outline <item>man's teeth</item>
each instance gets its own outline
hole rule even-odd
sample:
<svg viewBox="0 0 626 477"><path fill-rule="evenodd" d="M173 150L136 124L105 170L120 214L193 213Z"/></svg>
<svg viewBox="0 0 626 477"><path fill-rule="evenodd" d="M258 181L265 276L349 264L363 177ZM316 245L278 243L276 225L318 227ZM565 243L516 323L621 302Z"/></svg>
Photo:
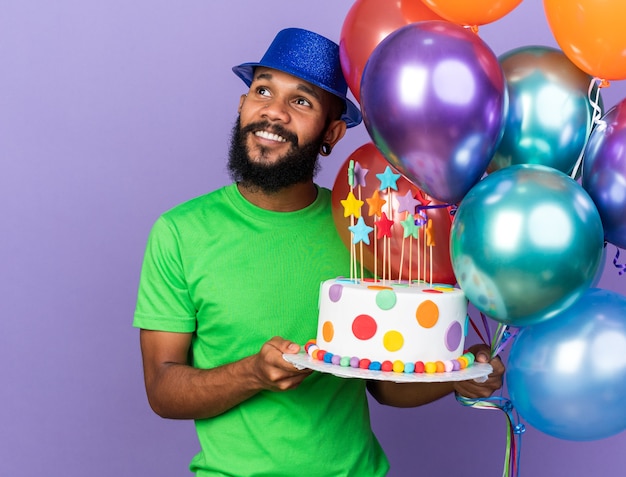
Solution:
<svg viewBox="0 0 626 477"><path fill-rule="evenodd" d="M286 139L281 136L265 131L256 131L255 134L258 138L259 137L270 140L281 142L286 142Z"/></svg>

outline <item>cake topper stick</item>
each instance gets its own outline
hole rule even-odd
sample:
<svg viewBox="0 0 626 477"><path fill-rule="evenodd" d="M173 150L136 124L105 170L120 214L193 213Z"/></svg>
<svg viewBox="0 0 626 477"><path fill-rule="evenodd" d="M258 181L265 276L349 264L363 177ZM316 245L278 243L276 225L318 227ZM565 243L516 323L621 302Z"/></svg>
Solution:
<svg viewBox="0 0 626 477"><path fill-rule="evenodd" d="M385 172L376 175L380 182L380 190L386 190L388 198L391 198L391 189L398 191L397 182L402 175L398 173L394 173L390 167L386 165ZM384 249L383 254L383 283L387 275L391 280L391 263L390 258L386 260L384 259L388 251L390 256L391 245L389 240L388 242L385 237L383 244ZM391 200L389 200L388 205L389 215L391 216L392 208Z"/></svg>
<svg viewBox="0 0 626 477"><path fill-rule="evenodd" d="M427 259L426 261L427 253L427 228L426 224L423 228L424 232L423 249L423 277L424 282L428 282L427 267Z"/></svg>
<svg viewBox="0 0 626 477"><path fill-rule="evenodd" d="M354 161L351 160L348 170L348 181L350 185L350 190L346 199L340 201L344 208L344 217L350 217L350 226L349 228L352 232L355 225L355 219L360 218L360 209L363 204L363 202L357 199L354 195ZM350 279L354 279L356 272L356 250L354 233L350 235L352 236L350 251Z"/></svg>
<svg viewBox="0 0 626 477"><path fill-rule="evenodd" d="M352 237L350 248L350 280L354 279L356 273L355 252L356 254L354 239L354 232L351 232L351 239ZM350 160L348 168L348 182L350 189L350 193L352 193L354 188L354 179L355 181L354 172L354 160ZM354 226L354 215L351 215L351 226Z"/></svg>
<svg viewBox="0 0 626 477"><path fill-rule="evenodd" d="M407 237L403 237L401 248L400 260L398 278L398 282L401 282L402 278L403 265L404 261L405 245L405 240L403 240Z"/></svg>
<svg viewBox="0 0 626 477"><path fill-rule="evenodd" d="M416 239L417 239L417 249L418 255L417 268L418 276L417 278L418 282L422 282L421 273L422 269L421 264L421 260L422 254L420 253L421 249L421 242L420 238L419 229L423 230L427 219L427 216L421 208L418 208L418 212L415 219L415 222L418 228ZM424 281L426 281L426 277L425 268L424 269ZM424 255L424 268L426 261Z"/></svg>
<svg viewBox="0 0 626 477"><path fill-rule="evenodd" d="M401 223L404 230L402 246L402 257L404 256L405 244L406 238L409 238L409 250L408 273L408 280L410 286L412 282L412 268L413 260L412 256L413 244L413 239L417 239L419 232L419 228L416 223L415 216L407 211L406 218ZM399 281L401 281L404 262L404 258L401 258L400 264Z"/></svg>
<svg viewBox="0 0 626 477"><path fill-rule="evenodd" d="M380 217L382 212L382 208L386 201L380 197L379 190L375 189L371 197L366 199L369 206L368 216L373 216ZM374 280L377 281L379 276L378 275L378 253L377 240L375 240L373 245L374 247ZM378 222L374 221L374 235L375 239L378 236L377 223Z"/></svg>
<svg viewBox="0 0 626 477"><path fill-rule="evenodd" d="M433 260L432 253L433 255L432 249L435 245L434 235L433 230L433 224L432 219L429 218L427 224L426 231L426 241L429 248L429 255L430 277L430 282L431 288L433 283Z"/></svg>
<svg viewBox="0 0 626 477"><path fill-rule="evenodd" d="M359 258L360 268L360 280L364 280L364 259L363 257L364 253L364 249L363 242L362 240L359 244L360 260ZM358 200L362 203L363 203L362 198L362 192L361 185L362 184L358 183L358 189L357 187L358 195Z"/></svg>

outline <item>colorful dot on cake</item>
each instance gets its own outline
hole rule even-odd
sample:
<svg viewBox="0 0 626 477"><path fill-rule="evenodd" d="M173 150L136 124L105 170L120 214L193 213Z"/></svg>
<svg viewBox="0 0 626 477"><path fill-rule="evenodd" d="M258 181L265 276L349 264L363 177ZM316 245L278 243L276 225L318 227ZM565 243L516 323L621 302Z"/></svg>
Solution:
<svg viewBox="0 0 626 477"><path fill-rule="evenodd" d="M334 334L334 327L332 323L333 322L327 321L323 323L322 330L322 335L323 339L327 342L331 342L333 340Z"/></svg>
<svg viewBox="0 0 626 477"><path fill-rule="evenodd" d="M330 360L330 364L337 365L339 365L341 361L341 356L337 355L332 355L331 359Z"/></svg>
<svg viewBox="0 0 626 477"><path fill-rule="evenodd" d="M436 367L436 371L437 373L441 373L445 372L445 366L443 362L441 361L436 361L435 363Z"/></svg>
<svg viewBox="0 0 626 477"><path fill-rule="evenodd" d="M439 308L433 301L429 300L424 300L418 307L416 311L416 318L419 325L425 328L432 328L437 323L439 316Z"/></svg>
<svg viewBox="0 0 626 477"><path fill-rule="evenodd" d="M321 349L314 351L314 355L315 353L316 355L315 359L322 361L324 361L324 357L326 353L326 351Z"/></svg>
<svg viewBox="0 0 626 477"><path fill-rule="evenodd" d="M395 306L397 299L395 292L391 289L383 289L376 294L376 303L379 308L383 310L390 310Z"/></svg>
<svg viewBox="0 0 626 477"><path fill-rule="evenodd" d="M360 364L360 361L358 357L354 357L350 358L350 367L355 368L359 368Z"/></svg>
<svg viewBox="0 0 626 477"><path fill-rule="evenodd" d="M349 367L350 365L351 358L347 356L343 356L338 364L342 367Z"/></svg>
<svg viewBox="0 0 626 477"><path fill-rule="evenodd" d="M316 341L312 339L313 340L310 340L305 344L304 349L307 354L311 354L309 352L310 347L316 344Z"/></svg>
<svg viewBox="0 0 626 477"><path fill-rule="evenodd" d="M424 366L424 372L430 374L434 373L437 371L437 367L436 363L432 362L426 362Z"/></svg>
<svg viewBox="0 0 626 477"><path fill-rule="evenodd" d="M393 330L386 332L383 338L383 345L386 350L392 352L398 351L402 348L404 344L404 340L403 336L400 332Z"/></svg>
<svg viewBox="0 0 626 477"><path fill-rule="evenodd" d="M356 317L353 321L352 326L352 330L353 334L357 339L362 340L369 340L375 335L377 330L377 326L376 322L372 317L368 315L363 314Z"/></svg>
<svg viewBox="0 0 626 477"><path fill-rule="evenodd" d="M414 365L414 372L417 373L424 373L425 371L425 364L421 361L416 361Z"/></svg>
<svg viewBox="0 0 626 477"><path fill-rule="evenodd" d="M341 298L343 290L343 286L340 284L334 284L329 287L328 293L329 297L329 299L333 302L338 302Z"/></svg>
<svg viewBox="0 0 626 477"><path fill-rule="evenodd" d="M475 357L473 353L469 352L465 353L462 356L466 358L468 362L468 366L472 365L475 361Z"/></svg>
<svg viewBox="0 0 626 477"><path fill-rule="evenodd" d="M323 361L326 363L331 364L333 355L333 353L327 352L326 351L323 355Z"/></svg>
<svg viewBox="0 0 626 477"><path fill-rule="evenodd" d="M375 371L380 371L381 369L381 363L377 361L370 362L368 369Z"/></svg>
<svg viewBox="0 0 626 477"><path fill-rule="evenodd" d="M364 369L369 369L371 364L371 362L369 359L365 358L359 361L359 368Z"/></svg>
<svg viewBox="0 0 626 477"><path fill-rule="evenodd" d="M449 351L453 351L457 349L461 343L463 336L463 330L461 324L456 321L451 323L445 333L444 338L444 342L446 347Z"/></svg>
<svg viewBox="0 0 626 477"><path fill-rule="evenodd" d="M404 372L405 366L404 362L403 362L399 360L395 360L393 363L392 368L393 371L397 373L401 373Z"/></svg>
<svg viewBox="0 0 626 477"><path fill-rule="evenodd" d="M391 361L387 360L386 360L381 363L381 370L385 372L389 372L393 370L393 364Z"/></svg>
<svg viewBox="0 0 626 477"><path fill-rule="evenodd" d="M454 291L454 289L452 286L436 285L438 286L434 286L434 289L438 291L440 291L446 293Z"/></svg>
<svg viewBox="0 0 626 477"><path fill-rule="evenodd" d="M464 356L459 356L461 357L457 358L458 361L461 369L464 369L468 367L468 359Z"/></svg>
<svg viewBox="0 0 626 477"><path fill-rule="evenodd" d="M408 363L404 363L404 373L413 373L415 370L415 364L412 362L406 362Z"/></svg>

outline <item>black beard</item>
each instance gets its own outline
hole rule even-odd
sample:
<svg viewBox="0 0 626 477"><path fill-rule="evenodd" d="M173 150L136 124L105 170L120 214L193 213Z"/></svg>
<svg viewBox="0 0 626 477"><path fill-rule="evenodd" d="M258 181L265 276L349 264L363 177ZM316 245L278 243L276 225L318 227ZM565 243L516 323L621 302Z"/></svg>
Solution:
<svg viewBox="0 0 626 477"><path fill-rule="evenodd" d="M318 156L323 140L324 132L310 143L298 146L298 137L278 125L271 126L269 122L258 122L242 128L238 117L231 133L228 167L232 179L248 187L257 188L266 193L274 193L295 184L306 183L314 178L319 168ZM265 164L251 161L246 143L246 136L259 129L267 130L284 138L292 145L289 151L275 162L271 164ZM267 150L260 147L260 154L265 155Z"/></svg>

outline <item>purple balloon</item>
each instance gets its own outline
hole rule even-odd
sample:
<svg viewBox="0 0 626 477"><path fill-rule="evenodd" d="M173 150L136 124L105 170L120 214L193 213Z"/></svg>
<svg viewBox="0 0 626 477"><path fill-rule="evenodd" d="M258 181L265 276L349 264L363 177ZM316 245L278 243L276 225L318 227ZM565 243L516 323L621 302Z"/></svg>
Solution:
<svg viewBox="0 0 626 477"><path fill-rule="evenodd" d="M361 81L361 103L365 125L373 141L391 165L433 198L448 203L457 203L483 175L503 134L507 100L505 78L497 57L479 36L458 25L442 21L424 21L411 24L394 31L378 44L366 64Z"/></svg>
<svg viewBox="0 0 626 477"><path fill-rule="evenodd" d="M584 153L582 179L582 185L594 202L597 208L604 228L605 240L621 248L626 248L626 98L602 116L601 124L596 125L591 134Z"/></svg>

